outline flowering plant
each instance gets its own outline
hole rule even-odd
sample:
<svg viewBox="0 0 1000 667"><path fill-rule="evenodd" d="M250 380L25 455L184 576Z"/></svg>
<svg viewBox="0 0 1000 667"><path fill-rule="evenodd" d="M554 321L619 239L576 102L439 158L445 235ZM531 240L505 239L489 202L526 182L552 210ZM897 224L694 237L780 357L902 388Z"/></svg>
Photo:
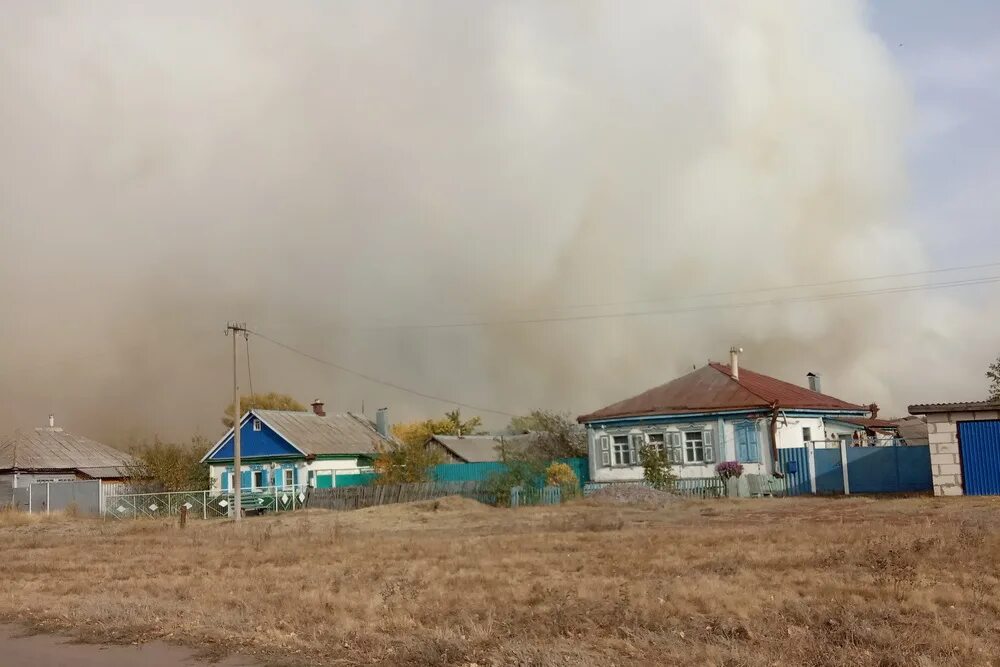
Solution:
<svg viewBox="0 0 1000 667"><path fill-rule="evenodd" d="M735 461L725 461L717 464L715 468L716 473L723 479L738 478L742 476L743 472L743 465Z"/></svg>

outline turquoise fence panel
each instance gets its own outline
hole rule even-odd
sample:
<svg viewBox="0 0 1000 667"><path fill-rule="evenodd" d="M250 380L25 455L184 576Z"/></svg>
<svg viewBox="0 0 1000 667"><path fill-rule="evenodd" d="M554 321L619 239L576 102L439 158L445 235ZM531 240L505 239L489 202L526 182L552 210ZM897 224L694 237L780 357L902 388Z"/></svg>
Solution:
<svg viewBox="0 0 1000 667"><path fill-rule="evenodd" d="M445 482L484 481L493 475L505 473L509 469L506 464L498 462L480 462L478 463L464 463L442 464L432 467L431 476L435 481Z"/></svg>
<svg viewBox="0 0 1000 667"><path fill-rule="evenodd" d="M809 476L808 453L805 447L779 449L778 454L781 470L785 476L786 491L787 495L799 495L811 493L811 486Z"/></svg>
<svg viewBox="0 0 1000 667"><path fill-rule="evenodd" d="M345 487L366 486L373 484L379 475L372 473L358 473L354 474L336 475L334 482L337 488Z"/></svg>

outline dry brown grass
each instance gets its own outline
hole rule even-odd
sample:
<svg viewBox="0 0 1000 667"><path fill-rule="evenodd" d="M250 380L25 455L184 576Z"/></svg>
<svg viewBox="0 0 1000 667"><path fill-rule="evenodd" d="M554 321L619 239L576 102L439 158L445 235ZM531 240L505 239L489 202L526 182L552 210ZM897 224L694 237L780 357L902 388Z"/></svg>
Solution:
<svg viewBox="0 0 1000 667"><path fill-rule="evenodd" d="M223 651L241 649L277 664L510 665L704 664L709 665L1000 665L1000 586L997 569L1000 540L1000 499L797 499L680 503L662 508L607 508L581 502L553 508L495 509L458 499L341 513L309 512L248 520L242 524L192 521L184 532L164 522L107 523L67 519L29 520L0 514L0 575L5 583L0 600L0 616L46 628L70 630L90 639L129 641L159 638Z"/></svg>

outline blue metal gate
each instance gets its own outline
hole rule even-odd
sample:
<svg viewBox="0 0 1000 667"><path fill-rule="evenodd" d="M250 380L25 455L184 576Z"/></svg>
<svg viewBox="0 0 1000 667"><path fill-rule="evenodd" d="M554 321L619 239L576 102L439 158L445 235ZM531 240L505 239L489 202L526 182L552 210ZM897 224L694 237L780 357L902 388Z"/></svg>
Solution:
<svg viewBox="0 0 1000 667"><path fill-rule="evenodd" d="M844 494L844 475L840 449L821 449L817 448L814 452L814 458L816 470L816 488L817 494Z"/></svg>
<svg viewBox="0 0 1000 667"><path fill-rule="evenodd" d="M958 429L962 472L964 480L964 491L966 495L1000 495L1000 421L978 421L976 422L959 422Z"/></svg>

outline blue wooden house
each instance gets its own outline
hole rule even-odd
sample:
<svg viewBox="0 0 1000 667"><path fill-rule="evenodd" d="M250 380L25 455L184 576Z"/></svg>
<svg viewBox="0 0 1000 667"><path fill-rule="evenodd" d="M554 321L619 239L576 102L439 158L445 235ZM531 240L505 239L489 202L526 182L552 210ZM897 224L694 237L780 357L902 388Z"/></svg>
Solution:
<svg viewBox="0 0 1000 667"><path fill-rule="evenodd" d="M386 422L380 419L381 429L364 416L351 413L327 415L322 411L322 404L317 402L313 412L301 412L251 409L240 420L241 450L241 489L253 491L275 487L289 490L308 485L318 488L335 487L337 475L369 472L378 447L391 442ZM234 430L230 429L203 457L202 462L209 464L212 491L227 492L234 488L233 446Z"/></svg>

